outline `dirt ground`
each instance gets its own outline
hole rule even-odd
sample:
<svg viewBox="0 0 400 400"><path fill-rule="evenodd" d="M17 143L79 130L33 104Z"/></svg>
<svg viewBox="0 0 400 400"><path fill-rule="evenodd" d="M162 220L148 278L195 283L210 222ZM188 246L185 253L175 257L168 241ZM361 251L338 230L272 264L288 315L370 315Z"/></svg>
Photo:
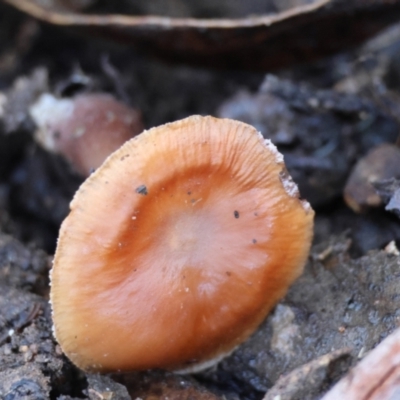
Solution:
<svg viewBox="0 0 400 400"><path fill-rule="evenodd" d="M78 29L65 29L40 22L0 1L0 398L6 400L137 399L276 399L319 399L372 349L399 326L400 293L399 254L396 245L400 243L399 203L397 199L400 159L397 155L400 121L400 25L394 25L354 47L319 58L301 59L299 63L266 69L207 68L161 60L126 45L104 40ZM43 92L65 98L90 92L106 92L140 111L145 129L196 114L232 118L249 123L274 142L283 154L287 168L300 189L301 196L309 201L316 212L313 247L304 273L253 336L216 366L202 373L181 376L160 371L108 375L86 374L70 363L53 337L49 296L49 274L60 224L68 213L70 200L83 180L64 159L43 149L33 137L37 126L27 110ZM384 150L357 173L355 165L382 144L390 144L392 150ZM145 13L136 2L125 2L126 12ZM177 6L162 11L166 15L179 16L188 10ZM226 15L237 16L240 2L232 2ZM256 12L277 12L275 1L269 1L270 7ZM112 12L106 2L98 1L103 13ZM377 181L377 187L364 188L367 180ZM194 9L194 16L202 15L203 9ZM364 178L348 180L355 174Z"/></svg>

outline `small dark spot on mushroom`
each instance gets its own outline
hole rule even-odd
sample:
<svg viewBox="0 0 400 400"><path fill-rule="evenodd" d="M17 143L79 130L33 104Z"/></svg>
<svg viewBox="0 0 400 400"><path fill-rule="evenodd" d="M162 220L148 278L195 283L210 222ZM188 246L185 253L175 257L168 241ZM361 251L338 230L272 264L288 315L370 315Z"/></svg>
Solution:
<svg viewBox="0 0 400 400"><path fill-rule="evenodd" d="M144 195L146 195L148 194L147 187L145 185L141 185L139 186L134 190L139 194Z"/></svg>
<svg viewBox="0 0 400 400"><path fill-rule="evenodd" d="M188 191L187 194L190 195L191 195L191 191Z"/></svg>
<svg viewBox="0 0 400 400"><path fill-rule="evenodd" d="M236 209L234 212L234 216L237 220L239 217L239 213Z"/></svg>
<svg viewBox="0 0 400 400"><path fill-rule="evenodd" d="M108 184L110 182L106 181L105 180L105 184Z"/></svg>
<svg viewBox="0 0 400 400"><path fill-rule="evenodd" d="M127 154L123 156L120 158L120 161L123 161L124 159L129 157L131 155Z"/></svg>
<svg viewBox="0 0 400 400"><path fill-rule="evenodd" d="M61 135L62 134L58 131L55 131L53 134L54 139L60 139Z"/></svg>
<svg viewBox="0 0 400 400"><path fill-rule="evenodd" d="M253 215L258 216L258 213L256 212L253 213L255 214Z"/></svg>
<svg viewBox="0 0 400 400"><path fill-rule="evenodd" d="M252 241L253 244L256 244L257 242L256 238L255 240L254 238Z"/></svg>
<svg viewBox="0 0 400 400"><path fill-rule="evenodd" d="M227 276L231 276L232 274L230 271L226 271L226 274Z"/></svg>

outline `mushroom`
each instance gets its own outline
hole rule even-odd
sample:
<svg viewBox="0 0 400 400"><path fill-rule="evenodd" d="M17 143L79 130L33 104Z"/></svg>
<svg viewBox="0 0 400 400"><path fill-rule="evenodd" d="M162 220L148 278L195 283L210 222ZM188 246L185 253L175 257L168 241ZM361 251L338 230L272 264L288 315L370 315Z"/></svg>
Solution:
<svg viewBox="0 0 400 400"><path fill-rule="evenodd" d="M100 166L107 156L120 147L123 143L142 131L143 128L139 112L118 101L111 95L99 93L78 95L74 98L67 98L59 99L47 93L40 96L36 103L30 107L30 114L38 128L35 138L40 145L49 151L60 154L66 158L77 172L84 176L88 176L91 172Z"/></svg>
<svg viewBox="0 0 400 400"><path fill-rule="evenodd" d="M302 271L309 252L312 233L314 212L306 201L300 200L297 187L286 172L282 156L269 140L265 140L253 127L238 121L208 117L194 116L145 131L126 143L109 157L101 167L84 182L71 203L71 212L62 225L52 271L51 298L55 335L65 354L80 368L90 371L140 370L158 368L188 372L198 371L212 365L231 352L253 332Z"/></svg>

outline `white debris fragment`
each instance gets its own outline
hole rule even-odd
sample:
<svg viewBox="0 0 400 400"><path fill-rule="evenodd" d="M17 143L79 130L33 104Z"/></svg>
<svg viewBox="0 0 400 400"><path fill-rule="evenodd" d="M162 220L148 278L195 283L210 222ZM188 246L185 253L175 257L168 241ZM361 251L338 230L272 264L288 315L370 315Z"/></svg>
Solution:
<svg viewBox="0 0 400 400"><path fill-rule="evenodd" d="M387 254L396 255L394 256L399 256L400 254L399 249L398 249L395 241L390 241L384 249L384 250Z"/></svg>
<svg viewBox="0 0 400 400"><path fill-rule="evenodd" d="M312 210L311 206L309 202L305 200L301 200L301 203L303 208L306 212L307 213L311 210Z"/></svg>
<svg viewBox="0 0 400 400"><path fill-rule="evenodd" d="M293 181L292 177L288 174L286 170L280 174L280 179L283 186L287 194L291 197L299 197L299 190L297 184Z"/></svg>
<svg viewBox="0 0 400 400"><path fill-rule="evenodd" d="M45 93L39 97L38 101L30 107L29 112L32 118L38 127L38 131L36 133L36 138L44 148L54 152L56 148L55 139L56 137L53 126L63 120L67 120L73 114L74 108L74 102L70 99L59 99L49 93Z"/></svg>
<svg viewBox="0 0 400 400"><path fill-rule="evenodd" d="M7 103L7 98L5 94L1 92L0 93L0 118L4 118L5 112L5 107Z"/></svg>
<svg viewBox="0 0 400 400"><path fill-rule="evenodd" d="M258 132L258 134L260 138L263 142L265 146L275 157L276 164L277 163L282 163L284 162L284 158L282 154L278 151L277 147L274 145L270 139L264 139L263 134L262 136L261 132Z"/></svg>

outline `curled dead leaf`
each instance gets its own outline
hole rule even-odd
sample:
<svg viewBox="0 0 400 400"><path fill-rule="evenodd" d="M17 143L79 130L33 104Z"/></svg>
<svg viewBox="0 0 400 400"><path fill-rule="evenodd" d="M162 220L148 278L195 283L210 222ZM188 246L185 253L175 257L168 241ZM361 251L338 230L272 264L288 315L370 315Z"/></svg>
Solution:
<svg viewBox="0 0 400 400"><path fill-rule="evenodd" d="M234 69L270 69L301 62L326 55L359 42L397 19L400 14L400 0L351 0L345 2L341 0L294 0L287 2L287 8L279 9L273 14L253 14L249 5L249 15L241 18L179 18L150 15L139 16L116 14L86 14L76 10L76 0L53 0L45 2L38 0L2 0L12 6L38 19L48 23L82 30L120 42L129 44L144 52L175 62L182 62ZM259 4L261 0L257 0L250 4Z"/></svg>

